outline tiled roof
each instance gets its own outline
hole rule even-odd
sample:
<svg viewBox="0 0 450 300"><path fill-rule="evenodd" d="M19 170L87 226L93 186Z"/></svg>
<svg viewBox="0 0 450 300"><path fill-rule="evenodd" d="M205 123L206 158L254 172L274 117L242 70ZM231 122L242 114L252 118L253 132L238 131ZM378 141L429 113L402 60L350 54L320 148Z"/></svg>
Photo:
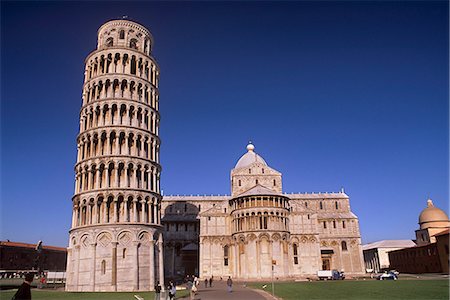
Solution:
<svg viewBox="0 0 450 300"><path fill-rule="evenodd" d="M238 195L237 197L247 196L254 195L277 195L281 196L282 194L276 192L270 189L258 184L250 189Z"/></svg>
<svg viewBox="0 0 450 300"><path fill-rule="evenodd" d="M348 195L342 192L334 192L330 193L326 192L327 193L284 193L283 195L288 197L294 200L301 199L309 200L310 199L325 199L329 198L334 199L345 198L349 198Z"/></svg>
<svg viewBox="0 0 450 300"><path fill-rule="evenodd" d="M407 248L416 246L416 244L411 240L383 240L375 242L366 244L362 246L362 249L365 250L379 248Z"/></svg>
<svg viewBox="0 0 450 300"><path fill-rule="evenodd" d="M329 213L318 213L318 219L332 219L347 218L351 219L353 218L357 218L357 216L351 212L333 212Z"/></svg>
<svg viewBox="0 0 450 300"><path fill-rule="evenodd" d="M163 196L163 201L220 201L229 200L231 197L228 195L222 195L224 196L216 195L170 195L166 196Z"/></svg>
<svg viewBox="0 0 450 300"><path fill-rule="evenodd" d="M36 248L36 244L32 244L16 242L4 241L0 241L0 245L3 246L17 247L26 248L30 248L34 249ZM42 248L46 250L67 251L66 250L68 249L61 247L51 246L43 245Z"/></svg>

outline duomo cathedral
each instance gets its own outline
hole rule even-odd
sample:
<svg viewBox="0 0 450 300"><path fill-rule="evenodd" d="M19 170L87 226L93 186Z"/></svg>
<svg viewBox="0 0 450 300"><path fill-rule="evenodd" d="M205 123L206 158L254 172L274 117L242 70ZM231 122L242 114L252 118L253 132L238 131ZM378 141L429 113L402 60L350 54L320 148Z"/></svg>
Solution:
<svg viewBox="0 0 450 300"><path fill-rule="evenodd" d="M201 277L219 277L230 276L237 279L250 280L269 279L272 275L280 279L314 277L318 270L338 269L350 274L364 274L364 268L358 219L350 208L349 197L342 191L335 193L321 193L287 194L282 192L282 174L269 166L263 158L255 152L255 145L249 144L246 152L237 162L231 173L231 196L164 196L162 203L162 223L164 227L165 251L165 273L167 277L175 277L185 274L197 274Z"/></svg>
<svg viewBox="0 0 450 300"><path fill-rule="evenodd" d="M86 57L80 117L80 131L77 137L78 156L75 166L75 191L72 200L72 221L69 238L66 291L129 291L154 290L157 280L164 286L165 279L176 279L195 274L201 278L230 276L238 280L255 280L272 278L287 279L314 277L318 270L337 269L351 275L364 273L364 268L358 219L351 209L348 195L343 192L288 194L282 191L282 174L268 165L251 143L231 171L231 196L162 196L160 191L159 84L159 66L152 55L153 37L145 27L133 21L122 19L105 22L98 31L97 48Z"/></svg>

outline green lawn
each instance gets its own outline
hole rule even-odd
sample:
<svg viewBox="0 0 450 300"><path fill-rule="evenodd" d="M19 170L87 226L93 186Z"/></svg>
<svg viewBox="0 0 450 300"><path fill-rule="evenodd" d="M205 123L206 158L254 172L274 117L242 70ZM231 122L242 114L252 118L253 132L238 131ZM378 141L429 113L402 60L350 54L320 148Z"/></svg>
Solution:
<svg viewBox="0 0 450 300"><path fill-rule="evenodd" d="M100 293L77 293L60 291L42 290L32 289L32 300L54 300L63 299L92 300L101 300L105 299L112 300L137 300L133 295L138 295L142 297L146 300L154 300L154 292L120 292L114 293L108 292ZM16 290L0 291L0 300L10 300L16 291ZM187 295L187 291L177 291L177 298L179 298Z"/></svg>
<svg viewBox="0 0 450 300"><path fill-rule="evenodd" d="M317 299L365 299L381 299L385 300L394 299L406 299L410 300L415 299L431 300L440 299L449 299L449 280L408 280L386 281L369 280L365 281L349 281L346 280L342 281L297 282L285 282L275 283L275 295L285 300L299 300L306 299L310 300ZM250 287L262 289L263 284L268 284L264 290L271 293L271 283L251 283Z"/></svg>

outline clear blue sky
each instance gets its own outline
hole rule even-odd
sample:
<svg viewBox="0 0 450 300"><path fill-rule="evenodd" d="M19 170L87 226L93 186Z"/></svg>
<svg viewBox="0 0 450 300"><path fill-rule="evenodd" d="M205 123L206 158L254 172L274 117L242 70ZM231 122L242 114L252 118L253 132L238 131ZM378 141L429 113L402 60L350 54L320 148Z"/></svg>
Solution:
<svg viewBox="0 0 450 300"><path fill-rule="evenodd" d="M363 243L384 239L413 239L420 211L425 207L429 195L440 208L448 210L448 171L449 113L448 2L415 1L339 2L186 2L35 2L1 2L1 238L34 243L41 238L45 244L66 246L71 215L71 200L74 190L74 167L83 79L84 59L96 46L96 31L105 21L126 15L148 27L155 37L154 55L161 67L161 160L163 168L161 184L165 194L230 194L229 172L245 149L248 140L252 140L269 165L283 173L284 192L316 192L337 191L343 186L350 197L352 209L359 217Z"/></svg>

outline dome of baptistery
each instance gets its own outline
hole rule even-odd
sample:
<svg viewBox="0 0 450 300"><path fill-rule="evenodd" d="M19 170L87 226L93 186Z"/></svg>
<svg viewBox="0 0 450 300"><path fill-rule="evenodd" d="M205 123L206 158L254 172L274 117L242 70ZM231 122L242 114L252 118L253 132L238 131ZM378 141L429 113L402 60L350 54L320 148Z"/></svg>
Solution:
<svg viewBox="0 0 450 300"><path fill-rule="evenodd" d="M235 169L242 168L246 167L254 163L260 163L266 166L267 166L267 164L263 158L259 155L254 152L254 146L250 141L246 148L248 152L246 153L240 158L235 166Z"/></svg>
<svg viewBox="0 0 450 300"><path fill-rule="evenodd" d="M447 214L442 210L434 206L432 200L428 198L427 203L427 208L426 208L420 213L419 218L419 223L421 227L422 228L426 228L432 226L437 223L444 222L448 222L449 220Z"/></svg>

